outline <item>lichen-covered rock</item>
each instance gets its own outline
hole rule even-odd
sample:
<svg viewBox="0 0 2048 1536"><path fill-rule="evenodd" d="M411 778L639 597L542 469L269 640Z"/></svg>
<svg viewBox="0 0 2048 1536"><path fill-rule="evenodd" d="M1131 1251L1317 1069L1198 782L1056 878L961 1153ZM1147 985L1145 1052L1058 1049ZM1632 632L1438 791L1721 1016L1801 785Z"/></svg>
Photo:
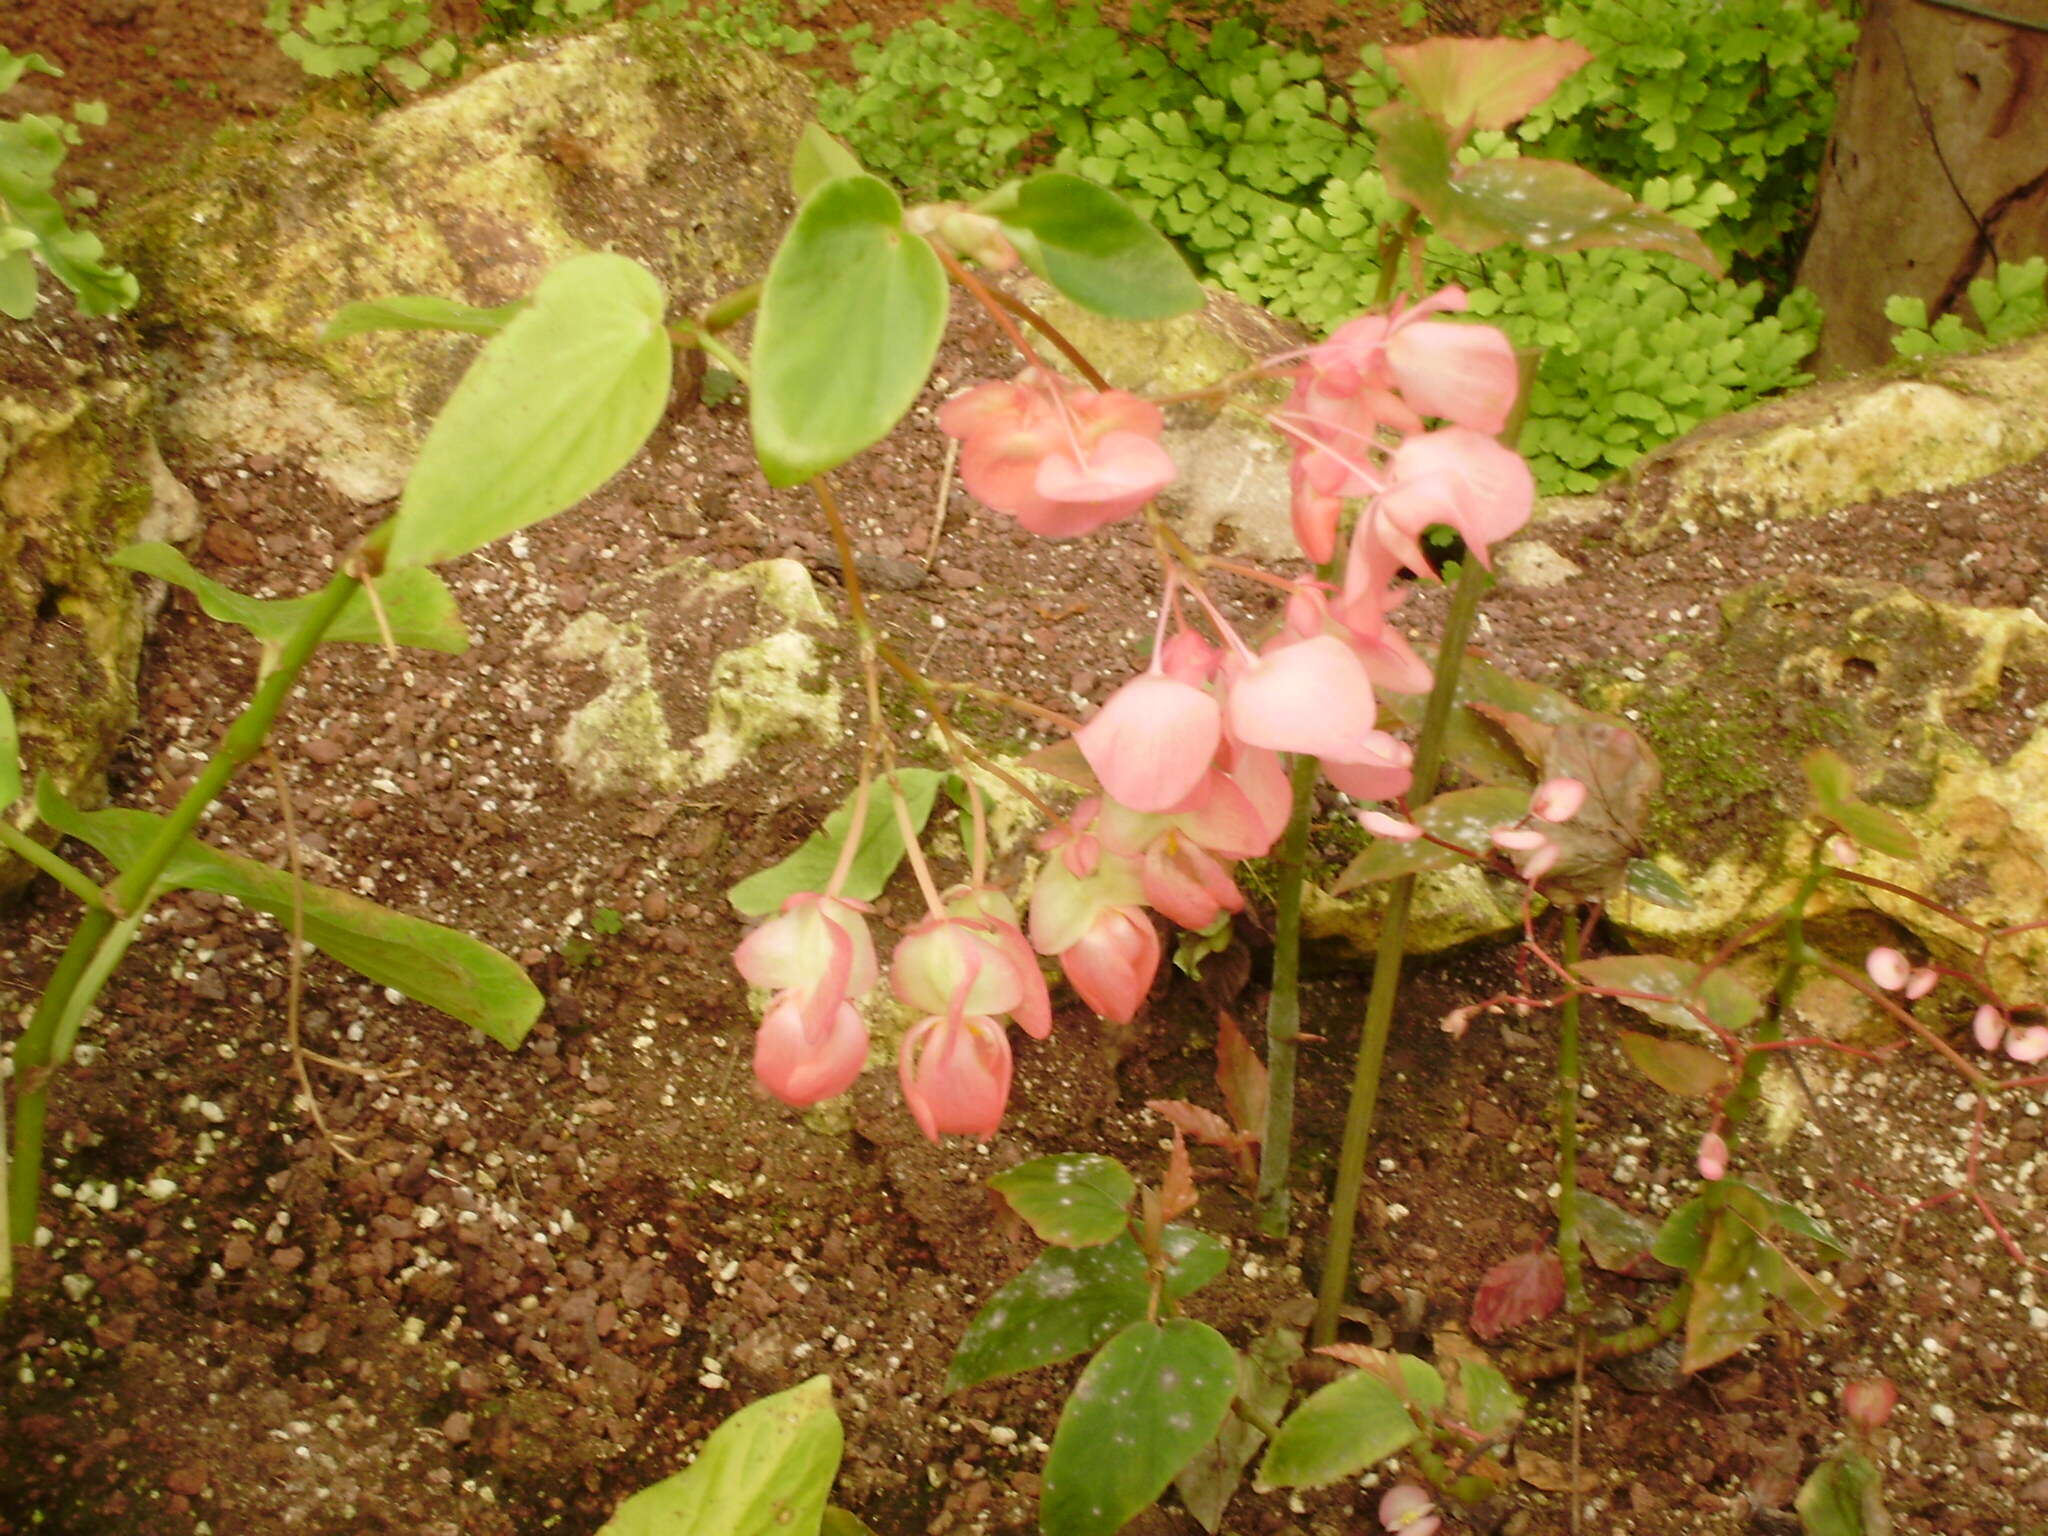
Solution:
<svg viewBox="0 0 2048 1536"><path fill-rule="evenodd" d="M1801 760L1814 746L1829 746L1851 762L1864 797L1897 813L1918 840L1917 858L1896 861L1865 851L1859 870L1938 899L1974 923L1998 929L2048 918L2048 728L2030 706L2048 695L2048 623L2027 609L1977 609L1937 602L1896 586L1800 577L1770 582L1729 595L1716 642L1672 651L1650 666L1642 680L1609 683L1588 702L1632 716L1661 756L1666 788L1651 836L1663 862L1691 886L1699 905L1684 913L1623 900L1614 917L1647 937L1692 949L1717 942L1782 904L1810 850ZM1883 889L1829 882L1816 915L1826 919L1878 912L1950 960L1976 949L1976 939L1955 922ZM2014 1000L2048 1001L2048 931L2016 936L1993 947L1992 980Z"/></svg>
<svg viewBox="0 0 2048 1536"><path fill-rule="evenodd" d="M107 556L136 538L186 538L197 529L192 497L172 478L156 451L146 421L144 387L75 360L22 327L0 327L0 687L13 703L29 770L46 772L68 796L91 805L104 800L107 765L136 711L136 671L145 622L144 602L130 573L106 565ZM11 895L26 882L30 871L12 856L0 855L0 896Z"/></svg>
<svg viewBox="0 0 2048 1536"><path fill-rule="evenodd" d="M795 561L776 558L723 573L701 559L680 562L603 596L601 609L575 617L548 650L552 660L590 665L603 681L594 696L574 711L556 738L556 757L573 785L586 796L667 792L719 782L754 760L762 748L793 741L828 747L841 739L840 686L830 675L818 635L837 624L820 601L807 569ZM702 727L678 745L678 735L694 726Z"/></svg>
<svg viewBox="0 0 2048 1536"><path fill-rule="evenodd" d="M1803 517L1906 492L1939 490L1994 473L2048 452L2048 332L1996 350L1915 364L1909 376L1883 371L1817 386L1711 422L1643 459L1633 472L1624 535L1638 548L1652 547L1676 526L1723 517Z"/></svg>
<svg viewBox="0 0 2048 1536"><path fill-rule="evenodd" d="M143 283L142 321L169 339L173 428L220 451L300 457L342 494L370 503L396 494L426 422L474 351L474 339L431 333L385 333L324 345L319 331L342 304L403 293L436 294L490 307L523 297L550 263L582 249L612 249L647 263L680 308L757 279L789 213L786 165L808 105L797 77L759 55L686 38L654 21L529 45L509 62L433 96L374 117L315 108L292 120L226 133L115 225L112 240Z"/></svg>

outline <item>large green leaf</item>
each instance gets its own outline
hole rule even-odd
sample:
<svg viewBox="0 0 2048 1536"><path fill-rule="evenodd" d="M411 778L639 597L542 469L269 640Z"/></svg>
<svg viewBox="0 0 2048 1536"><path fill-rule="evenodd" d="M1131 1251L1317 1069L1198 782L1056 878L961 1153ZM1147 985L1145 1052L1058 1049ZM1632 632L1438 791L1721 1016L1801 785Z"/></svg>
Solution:
<svg viewBox="0 0 2048 1536"><path fill-rule="evenodd" d="M1046 172L1002 188L975 206L996 217L1023 260L1070 300L1088 309L1120 320L1155 320L1193 311L1204 304L1203 290L1174 246L1114 193L1084 178L1063 172Z"/></svg>
<svg viewBox="0 0 2048 1536"><path fill-rule="evenodd" d="M1704 1028L1693 1010L1697 1009L1722 1030L1738 1035L1761 1014L1762 1005L1749 989L1724 966L1704 973L1698 963L1664 955L1608 956L1578 963L1574 972L1584 981L1596 987L1640 995L1613 999L1671 1028L1698 1033Z"/></svg>
<svg viewBox="0 0 2048 1536"><path fill-rule="evenodd" d="M1221 1425L1238 1385L1236 1352L1214 1327L1178 1317L1162 1324L1136 1321L1117 1334L1090 1363L1075 1386L1061 1414L1046 1469L1040 1519L1044 1536L1111 1536L1160 1496L1176 1473L1196 1455Z"/></svg>
<svg viewBox="0 0 2048 1536"><path fill-rule="evenodd" d="M457 557L575 505L622 469L645 443L667 406L673 349L662 322L665 300L660 284L646 268L622 256L598 253L572 257L549 270L519 313L485 344L432 426L402 495L386 557L387 567L430 565Z"/></svg>
<svg viewBox="0 0 2048 1536"><path fill-rule="evenodd" d="M929 376L947 313L947 282L938 258L924 240L905 228L897 194L872 175L839 176L820 185L806 201L770 265L756 322L749 403L756 451L769 482L779 486L797 485L849 459L885 436L910 409Z"/></svg>
<svg viewBox="0 0 2048 1536"><path fill-rule="evenodd" d="M1135 1241L1127 1234L1103 1245L1080 1249L1051 1248L991 1297L971 1322L948 1369L944 1390L951 1393L990 1379L1066 1359L1090 1349L1121 1328L1146 1316L1150 1291L1145 1260ZM1188 1228L1167 1227L1161 1241L1169 1258L1165 1294L1176 1300L1214 1279L1228 1263L1228 1252L1216 1238Z"/></svg>
<svg viewBox="0 0 2048 1536"><path fill-rule="evenodd" d="M1127 1210L1136 1188L1130 1173L1116 1160L1097 1154L1068 1153L1045 1156L1023 1163L987 1180L1045 1242L1073 1249L1107 1243L1128 1230Z"/></svg>
<svg viewBox="0 0 2048 1536"><path fill-rule="evenodd" d="M743 915L757 917L779 911L789 894L825 890L850 828L857 789L788 857L749 876L728 890L728 898ZM873 783L858 845L839 894L855 900L869 900L881 893L906 853L898 820L889 802L888 780ZM956 778L947 772L905 767L894 774L914 833L925 826L939 789Z"/></svg>
<svg viewBox="0 0 2048 1536"><path fill-rule="evenodd" d="M1718 275L1720 267L1696 233L1579 167L1564 162L1524 158L1491 159L1454 167L1451 146L1443 125L1412 104L1397 101L1381 108L1369 119L1379 136L1379 164L1391 192L1418 207L1445 240L1475 254L1509 241L1541 255L1604 246L1640 249L1680 257Z"/></svg>
<svg viewBox="0 0 2048 1536"><path fill-rule="evenodd" d="M0 812L11 806L23 796L23 782L20 766L18 733L11 704L5 692L0 692Z"/></svg>
<svg viewBox="0 0 2048 1536"><path fill-rule="evenodd" d="M495 336L526 306L523 300L490 308L481 308L457 301L430 295L400 295L387 298L349 303L336 312L322 332L322 339L331 343L378 330L436 330Z"/></svg>
<svg viewBox="0 0 2048 1536"><path fill-rule="evenodd" d="M466 1023L508 1049L519 1045L538 1016L545 1000L522 968L504 954L455 929L401 913L347 892L292 881L290 874L187 838L173 854L158 880L162 887L198 889L230 896L290 926L296 899L305 941L368 978ZM37 788L39 814L54 828L93 847L118 868L130 868L157 836L165 818L146 812L118 809L78 812L43 778Z"/></svg>
<svg viewBox="0 0 2048 1536"><path fill-rule="evenodd" d="M1320 1487L1349 1478L1395 1454L1421 1436L1403 1395L1373 1370L1357 1370L1319 1389L1280 1425L1254 1483L1261 1492L1283 1487Z"/></svg>
<svg viewBox="0 0 2048 1536"><path fill-rule="evenodd" d="M126 547L111 558L114 564L149 575L190 591L210 618L246 629L270 653L277 651L302 625L308 611L320 604L318 593L287 599L259 599L245 596L199 573L179 551L167 543L147 542ZM375 580L376 595L395 643L456 654L466 651L470 642L451 593L435 572L411 567L389 572ZM323 637L325 641L377 644L383 639L369 595L359 588L334 618Z"/></svg>
<svg viewBox="0 0 2048 1536"><path fill-rule="evenodd" d="M1414 814L1414 822L1435 837L1483 855L1491 850L1490 834L1493 829L1519 821L1527 812L1531 792L1525 787L1502 785L1452 791L1439 795ZM1363 884L1454 866L1465 856L1426 839L1403 842L1377 838L1346 867L1331 889L1337 895Z"/></svg>
<svg viewBox="0 0 2048 1536"><path fill-rule="evenodd" d="M1226 1417L1211 1440L1176 1474L1174 1486L1184 1507L1205 1530L1214 1533L1221 1528L1223 1513L1243 1480L1243 1473L1265 1438L1264 1433L1236 1412ZM1292 1393L1292 1368L1304 1356L1299 1331L1275 1324L1253 1341L1238 1358L1236 1398L1268 1424L1280 1418Z"/></svg>
<svg viewBox="0 0 2048 1536"><path fill-rule="evenodd" d="M747 1405L714 1430L690 1467L628 1498L601 1531L601 1536L818 1536L843 1446L843 1431L833 1407L830 1378L820 1374L795 1387Z"/></svg>

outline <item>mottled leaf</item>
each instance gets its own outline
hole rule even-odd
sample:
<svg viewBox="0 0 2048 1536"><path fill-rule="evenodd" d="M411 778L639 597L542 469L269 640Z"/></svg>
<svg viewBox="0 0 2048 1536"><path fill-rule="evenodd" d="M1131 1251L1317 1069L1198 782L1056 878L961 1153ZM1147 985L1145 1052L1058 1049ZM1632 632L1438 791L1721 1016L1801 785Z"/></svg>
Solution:
<svg viewBox="0 0 2048 1536"><path fill-rule="evenodd" d="M1214 1327L1178 1317L1164 1323L1136 1322L1119 1332L1089 1364L1074 1387L1061 1414L1046 1467L1039 1526L1046 1536L1112 1536L1163 1492L1174 1477L1215 1434L1229 1408L1237 1386L1237 1354Z"/></svg>
<svg viewBox="0 0 2048 1536"><path fill-rule="evenodd" d="M1721 1029L1740 1036L1762 1012L1761 1002L1724 966L1703 974L1700 964L1664 955L1608 956L1580 962L1573 970L1581 980L1597 988L1638 995L1613 999L1671 1028L1693 1033L1705 1032L1695 1008Z"/></svg>
<svg viewBox="0 0 2048 1536"><path fill-rule="evenodd" d="M1604 1270L1625 1275L1637 1274L1651 1256L1651 1250L1657 1239L1658 1228L1642 1216L1587 1190L1578 1193L1576 1206L1580 1239L1593 1263Z"/></svg>
<svg viewBox="0 0 2048 1536"><path fill-rule="evenodd" d="M1795 1504L1805 1536L1889 1536L1895 1527L1883 1503L1881 1469L1856 1447L1845 1443L1821 1462L1800 1489Z"/></svg>
<svg viewBox="0 0 2048 1536"><path fill-rule="evenodd" d="M1136 1188L1131 1175L1115 1159L1095 1154L1066 1153L1039 1157L1002 1172L988 1180L1044 1242L1070 1248L1092 1247L1112 1240L1127 1230L1129 1205Z"/></svg>
<svg viewBox="0 0 2048 1536"><path fill-rule="evenodd" d="M1529 790L1516 786L1492 786L1446 792L1434 798L1414 814L1413 821L1433 836L1481 855L1491 852L1490 832L1498 826L1515 822L1525 815L1529 804ZM1402 842L1377 838L1347 865L1330 890L1337 895L1362 885L1456 865L1464 855L1424 839Z"/></svg>
<svg viewBox="0 0 2048 1536"><path fill-rule="evenodd" d="M1762 1258L1765 1250L1754 1225L1725 1207L1712 1218L1702 1259L1694 1274L1694 1286L1687 1316L1681 1369L1694 1373L1739 1353L1765 1330L1767 1297Z"/></svg>
<svg viewBox="0 0 2048 1536"><path fill-rule="evenodd" d="M1673 875L1647 858L1633 858L1628 861L1624 874L1624 886L1629 894L1658 906L1677 911L1691 911L1696 909L1696 901L1689 889Z"/></svg>
<svg viewBox="0 0 2048 1536"><path fill-rule="evenodd" d="M1210 1442L1176 1475L1174 1486L1184 1507L1207 1532L1215 1533L1221 1528L1223 1514L1243 1479L1244 1472L1266 1436L1234 1412L1227 1416ZM1299 1331L1276 1325L1253 1341L1238 1357L1236 1398L1269 1422L1279 1419L1292 1393L1292 1370L1303 1354Z"/></svg>

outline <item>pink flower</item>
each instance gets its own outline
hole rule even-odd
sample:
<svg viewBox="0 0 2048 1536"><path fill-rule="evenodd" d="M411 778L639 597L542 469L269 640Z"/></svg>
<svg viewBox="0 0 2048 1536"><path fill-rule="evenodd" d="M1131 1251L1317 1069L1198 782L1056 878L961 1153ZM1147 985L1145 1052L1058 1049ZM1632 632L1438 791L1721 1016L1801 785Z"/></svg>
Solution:
<svg viewBox="0 0 2048 1536"><path fill-rule="evenodd" d="M1223 913L1243 910L1245 900L1228 871L1208 850L1175 829L1169 829L1149 845L1140 864L1142 886L1147 903L1177 925L1197 932L1209 928Z"/></svg>
<svg viewBox="0 0 2048 1536"><path fill-rule="evenodd" d="M1928 967L1919 967L1912 970L1903 987L1903 996L1910 1001L1917 1001L1929 995L1937 988L1940 978L1938 972Z"/></svg>
<svg viewBox="0 0 2048 1536"><path fill-rule="evenodd" d="M856 1008L841 1001L816 1028L810 1026L801 994L793 990L781 993L770 1006L757 1032L753 1066L758 1080L772 1095L797 1108L806 1108L847 1090L863 1070L869 1047L868 1032Z"/></svg>
<svg viewBox="0 0 2048 1536"><path fill-rule="evenodd" d="M1540 784L1532 796L1529 810L1535 818L1555 824L1567 823L1575 817L1585 802L1587 791L1585 783L1569 777L1554 777Z"/></svg>
<svg viewBox="0 0 2048 1536"><path fill-rule="evenodd" d="M1392 485L1373 502L1371 525L1376 538L1414 574L1428 578L1432 571L1418 544L1421 534L1431 524L1444 524L1458 531L1475 559L1487 563L1490 545L1518 531L1527 521L1534 506L1534 482L1525 460L1489 435L1454 425L1408 438L1394 453L1390 467Z"/></svg>
<svg viewBox="0 0 2048 1536"><path fill-rule="evenodd" d="M865 994L875 983L880 972L863 915L865 904L803 891L787 898L781 913L752 931L735 950L734 964L746 981L797 1000L802 1010L807 1038L822 1038L830 1018L851 998Z"/></svg>
<svg viewBox="0 0 2048 1536"><path fill-rule="evenodd" d="M2003 1011L1994 1004L1986 1003L1979 1006L1973 1015L1972 1024L1973 1035L1979 1047L1988 1052L1997 1050L2007 1030L2008 1021Z"/></svg>
<svg viewBox="0 0 2048 1536"><path fill-rule="evenodd" d="M1441 1528L1441 1519L1430 1493L1418 1485L1403 1483L1393 1487L1382 1497L1377 1510L1379 1521L1387 1531L1403 1536L1432 1536Z"/></svg>
<svg viewBox="0 0 2048 1536"><path fill-rule="evenodd" d="M1110 797L1143 813L1169 811L1186 800L1207 773L1222 738L1222 708L1205 688L1153 671L1126 682L1076 735L1077 744Z"/></svg>
<svg viewBox="0 0 2048 1536"><path fill-rule="evenodd" d="M1904 955L1894 948L1880 946L1872 949L1866 957L1866 971L1872 981L1883 991L1896 991L1903 987L1912 973L1912 967Z"/></svg>
<svg viewBox="0 0 2048 1536"><path fill-rule="evenodd" d="M1032 997L1032 981L1043 991L1043 979L1027 946L1020 952L1005 942L1002 926L982 918L929 916L906 933L896 946L891 965L891 991L905 1006L929 1015L956 1011L979 1015L998 1015L1022 1009ZM1019 946L1023 936L1011 928Z"/></svg>
<svg viewBox="0 0 2048 1536"><path fill-rule="evenodd" d="M961 441L960 475L969 492L995 510L1012 515L1028 530L1050 537L1078 537L1131 514L1175 478L1176 470L1158 440L1165 424L1157 407L1123 391L1097 392L1028 368L1015 381L982 383L949 401L938 412L941 429Z"/></svg>
<svg viewBox="0 0 2048 1536"><path fill-rule="evenodd" d="M1016 907L1007 894L993 887L960 886L946 893L944 900L949 915L981 925L1006 954L1023 990L1021 1002L1008 1010L1016 1023L1033 1039L1046 1039L1052 1031L1049 992L1036 954L1020 928Z"/></svg>
<svg viewBox="0 0 2048 1536"><path fill-rule="evenodd" d="M1310 754L1322 759L1351 760L1374 725L1375 708L1370 679L1358 657L1340 640L1325 633L1290 644L1273 646L1231 681L1226 712L1231 735L1249 745Z"/></svg>
<svg viewBox="0 0 2048 1536"><path fill-rule="evenodd" d="M1546 845L1549 841L1542 832L1533 828L1506 826L1493 829L1490 834L1491 841L1499 848L1512 852L1528 853L1537 851Z"/></svg>
<svg viewBox="0 0 2048 1536"><path fill-rule="evenodd" d="M2004 1043L2007 1056L2017 1062L2030 1065L2048 1058L2048 1026L2032 1025L2011 1030L2007 1035Z"/></svg>
<svg viewBox="0 0 2048 1536"><path fill-rule="evenodd" d="M1336 788L1357 799L1380 800L1397 798L1407 792L1413 781L1413 748L1384 732L1368 731L1344 757L1324 757L1321 761L1322 773Z"/></svg>
<svg viewBox="0 0 2048 1536"><path fill-rule="evenodd" d="M1004 1027L993 1018L954 1011L945 1016L924 1018L904 1035L899 1054L899 1079L906 1102L924 1135L935 1143L945 1134L962 1134L986 1140L999 1128L1012 1084L1013 1058Z"/></svg>
<svg viewBox="0 0 2048 1536"><path fill-rule="evenodd" d="M1697 1168L1701 1178L1710 1181L1717 1181L1726 1176L1729 1159L1729 1149L1725 1140L1719 1132L1709 1131L1700 1140L1697 1155Z"/></svg>

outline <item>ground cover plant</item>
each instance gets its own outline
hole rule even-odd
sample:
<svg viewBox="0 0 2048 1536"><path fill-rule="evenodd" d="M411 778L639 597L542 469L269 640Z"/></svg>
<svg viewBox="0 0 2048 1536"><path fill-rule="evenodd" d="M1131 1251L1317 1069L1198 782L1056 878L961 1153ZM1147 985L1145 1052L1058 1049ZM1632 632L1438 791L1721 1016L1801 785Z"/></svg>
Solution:
<svg viewBox="0 0 2048 1536"><path fill-rule="evenodd" d="M1615 890L1682 905L1690 897L1643 855L1657 766L1632 730L1463 657L1491 550L1528 516L1533 478L1506 446L1526 372L1500 331L1455 320L1463 293L1414 291L1258 368L1289 395L1265 417L1295 444L1295 529L1312 576L1194 552L1146 504L1171 474L1155 403L1109 388L1051 327L993 285L1022 262L1084 307L1135 320L1184 310L1201 298L1165 242L1100 187L1056 171L911 209L830 137L811 132L792 173L799 214L761 285L676 318L633 263L587 256L559 266L526 301L492 311L410 296L344 311L336 332L443 326L487 337L388 524L351 552L325 595L280 609L208 581L165 547L132 550L127 564L178 585L263 648L262 692L178 811L154 826L34 797L43 819L114 861L109 888L22 842L88 913L30 1028L48 1039L19 1090L40 1096L160 884L181 880L263 909L345 960L395 929L462 1000L490 991L497 958L324 899L298 876L230 862L182 840L212 793L250 756L316 639L454 644L432 567L551 516L637 453L668 390L670 347L704 352L744 391L756 454L772 482L813 486L843 572L868 711L859 784L807 849L734 887L733 904L761 920L734 957L764 1005L751 1059L762 1086L800 1107L837 1095L863 1070L875 1032L894 1031L901 1098L923 1137L993 1136L1016 1070L1004 1015L1033 1037L1052 1028L1043 953L1097 1015L1127 1024L1142 1011L1167 950L1151 912L1181 927L1190 967L1244 906L1247 861L1275 856L1280 915L1266 1061L1218 1033L1223 1114L1161 1100L1176 1134L1154 1188L1098 1153L1057 1153L1010 1167L990 1183L1046 1249L982 1306L958 1344L949 1390L1090 1353L1046 1453L1040 1519L1049 1533L1115 1531L1173 1486L1183 1508L1218 1529L1248 1470L1259 1492L1349 1485L1394 1455L1404 1471L1372 1501L1383 1526L1417 1535L1503 1515L1526 1384L1681 1339L1685 1370L1707 1370L1781 1324L1823 1325L1842 1305L1812 1257L1841 1258L1843 1241L1798 1204L1740 1176L1758 1084L1775 1060L1848 1046L1787 1036L1783 1018L1809 969L1876 999L1971 1085L1976 1135L2004 1096L2038 1088L2048 1030L1991 989L1982 962L2010 933L1982 932L1978 966L1942 969L1882 948L1845 962L1806 940L1806 905L1827 881L1858 883L1859 850L1896 854L1902 830L1824 754L1808 760L1812 856L1797 894L1769 923L1787 945L1778 987L1759 997L1712 961L1585 953ZM1487 1342L1562 1309L1573 1342L1511 1356L1336 1341L1402 947L1400 916L1389 917L1369 1002L1317 1316L1238 1342L1181 1307L1224 1274L1226 1245L1188 1225L1199 1191L1186 1136L1226 1150L1276 1228L1287 1228L1292 1054L1303 1030L1290 935L1317 771L1370 810L1348 882L1388 882L1398 915L1420 870L1475 862L1526 891L1518 984L1450 1011L1447 1033L1497 1013L1558 1020L1556 1241L1503 1260L1478 1286L1469 1331ZM957 393L939 414L970 492L1035 535L1074 539L1142 515L1162 577L1150 659L1084 723L915 666L863 611L862 564L828 476L887 433L925 386L952 281L1015 343L1025 371ZM1574 239L1631 241L1712 263L1695 231L1567 166L1533 157L1454 160L1469 132L1503 132L1584 59L1576 48L1443 45L1392 55L1407 90L1371 123L1408 212L1374 272L1390 298L1424 223L1478 245L1548 233L1567 198ZM693 1467L622 1506L614 1528L859 1529L826 1502L841 1443L821 1380L736 1413ZM1585 998L1615 1001L1676 1035L1624 1034L1626 1057L1659 1088L1699 1103L1698 1193L1658 1226L1577 1189L1580 1013ZM1898 1392L1874 1379L1843 1393L1844 1436L1800 1487L1795 1507L1810 1532L1884 1531L1882 1430ZM1030 898L995 884L991 802L1010 795L1051 822ZM1005 761L959 725L968 704L1016 705L1073 737L1029 764ZM1650 1315L1621 1328L1591 1322L1588 1265L1630 1277L1655 1260L1681 1277ZM861 999L883 979L865 910L905 863L920 902L887 969L896 1010ZM1418 580L1456 583L1447 630L1427 656L1392 621ZM1258 624L1230 617L1211 589L1233 577L1280 595ZM1933 1205L1969 1203L2024 1268L2027 1254L1976 1184L1971 1175ZM1977 1060L1949 1045L1934 1018L1970 993ZM907 688L936 731L913 733L879 702L885 685ZM950 868L920 834L951 806L961 831ZM434 1001L414 971L363 966L374 979ZM536 1001L504 972L511 1037ZM1084 792L1079 806L1048 803L1042 773ZM836 282L850 268L869 280L852 298ZM16 1185L36 1167L17 1140ZM554 423L537 437L517 402Z"/></svg>

